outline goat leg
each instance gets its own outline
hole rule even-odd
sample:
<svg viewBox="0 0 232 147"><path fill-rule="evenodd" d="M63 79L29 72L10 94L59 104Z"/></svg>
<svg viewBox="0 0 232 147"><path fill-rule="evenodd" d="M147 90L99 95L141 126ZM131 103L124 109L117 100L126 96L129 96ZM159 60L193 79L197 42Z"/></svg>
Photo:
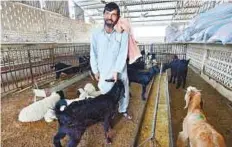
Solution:
<svg viewBox="0 0 232 147"><path fill-rule="evenodd" d="M175 74L173 77L173 82L171 83L175 84L176 82L177 76Z"/></svg>
<svg viewBox="0 0 232 147"><path fill-rule="evenodd" d="M182 79L180 78L182 78L179 74L177 77L177 82L176 89L178 89L181 85L181 83Z"/></svg>
<svg viewBox="0 0 232 147"><path fill-rule="evenodd" d="M185 136L184 132L180 132L178 136L177 142L176 146L177 144L177 147L186 147L188 139L189 138Z"/></svg>
<svg viewBox="0 0 232 147"><path fill-rule="evenodd" d="M62 132L62 131L60 128L59 130L55 136L54 135L53 143L55 147L62 147L60 140L64 138L66 135L66 133Z"/></svg>
<svg viewBox="0 0 232 147"><path fill-rule="evenodd" d="M185 88L186 82L186 76L188 75L184 75L183 80L183 88Z"/></svg>
<svg viewBox="0 0 232 147"><path fill-rule="evenodd" d="M68 143L68 147L77 147L77 146L79 143L81 139L82 134L85 132L85 129L72 129L68 135L69 135L70 139Z"/></svg>
<svg viewBox="0 0 232 147"><path fill-rule="evenodd" d="M169 83L173 82L172 81L173 76L172 74L169 80Z"/></svg>
<svg viewBox="0 0 232 147"><path fill-rule="evenodd" d="M56 72L56 79L59 79L61 74L61 72Z"/></svg>
<svg viewBox="0 0 232 147"><path fill-rule="evenodd" d="M142 100L146 100L145 94L146 92L146 85L142 85Z"/></svg>
<svg viewBox="0 0 232 147"><path fill-rule="evenodd" d="M110 124L111 115L107 115L106 117L105 115L104 122L104 128L106 140L107 144L111 144L112 142L111 138L109 134L109 128L111 127Z"/></svg>

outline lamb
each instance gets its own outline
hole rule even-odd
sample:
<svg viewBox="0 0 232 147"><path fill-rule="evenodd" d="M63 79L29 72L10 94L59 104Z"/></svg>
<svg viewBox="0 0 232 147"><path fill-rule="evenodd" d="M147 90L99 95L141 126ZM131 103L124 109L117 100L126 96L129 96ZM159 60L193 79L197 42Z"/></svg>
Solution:
<svg viewBox="0 0 232 147"><path fill-rule="evenodd" d="M105 136L107 140L107 143L111 143L111 138L109 135L109 129L112 128L111 121L112 121L112 117L117 111L119 99L120 100L124 94L124 86L122 81L118 80L114 85L110 91L108 93L99 95L94 99L89 99L71 103L71 104L64 109L64 111L60 111L59 105L55 107L55 113L58 119L59 124L59 128L57 133L54 137L54 141L53 142L55 147L61 147L61 145L60 140L66 136L67 135L68 135L70 139L67 146L70 147L76 147L80 141L81 137L85 131L87 127L98 122L103 121L104 121L104 126ZM114 80L105 80L109 82L114 82Z"/></svg>
<svg viewBox="0 0 232 147"><path fill-rule="evenodd" d="M132 69L128 68L127 73L128 71L129 85L132 82L134 82L142 85L142 96L141 94L142 100L146 100L145 94L146 90L146 87L149 83L153 77L155 75L159 73L159 68L156 66L152 66L154 67L150 68L148 72L143 71L139 71L135 69Z"/></svg>
<svg viewBox="0 0 232 147"><path fill-rule="evenodd" d="M64 98L64 94L63 91L58 91L56 92L52 92L52 94L50 96L38 101L37 101L26 107L21 110L19 115L18 120L22 122L31 122L41 120L44 116L47 111L51 108L55 106L55 105L60 99Z"/></svg>
<svg viewBox="0 0 232 147"><path fill-rule="evenodd" d="M100 91L96 91L95 87L90 83L87 83L84 88L85 89L79 88L78 90L80 94L78 98L74 99L62 99L57 102L57 103L61 103L58 105L60 105L60 109L62 112L65 108L65 107L76 101L78 101L90 98L94 98L100 95L101 94ZM57 119L55 115L54 108L55 107L51 108L50 108L44 116L45 121L47 122L51 122L56 119Z"/></svg>
<svg viewBox="0 0 232 147"><path fill-rule="evenodd" d="M178 139L177 142L177 147L185 147L187 144L187 140L189 139L190 146L193 147L226 147L225 142L223 136L216 131L207 121L205 114L203 113L202 106L201 94L199 90L197 88L189 86L185 95L186 106L184 107L189 109L188 110L187 115L184 119L183 124L183 131L179 133Z"/></svg>
<svg viewBox="0 0 232 147"><path fill-rule="evenodd" d="M102 93L100 91L96 91L95 86L94 88L93 84L89 83L87 83L84 88L84 90L88 95L89 96L95 97L100 95Z"/></svg>
<svg viewBox="0 0 232 147"><path fill-rule="evenodd" d="M169 68L171 68L171 76L169 82L170 83L171 83L175 84L175 80L177 79L177 83L176 88L177 90L181 85L183 80L183 85L182 87L184 88L186 83L186 79L188 70L188 66L190 59L188 60L179 60L177 56L174 56L173 61L172 61L168 64L164 64L164 66L163 71L164 71Z"/></svg>
<svg viewBox="0 0 232 147"><path fill-rule="evenodd" d="M56 101L56 105L58 103L60 103L60 105L64 105L59 109L64 110L64 108L72 103L72 102L85 99L85 96L88 94L84 93L84 90L80 88L80 90L79 88L81 94L79 98L73 99L72 100L66 99L65 98L61 99L57 102ZM50 107L43 117L45 118L43 119L47 122L52 122L52 121L57 119L55 113L54 109L55 105L52 107Z"/></svg>

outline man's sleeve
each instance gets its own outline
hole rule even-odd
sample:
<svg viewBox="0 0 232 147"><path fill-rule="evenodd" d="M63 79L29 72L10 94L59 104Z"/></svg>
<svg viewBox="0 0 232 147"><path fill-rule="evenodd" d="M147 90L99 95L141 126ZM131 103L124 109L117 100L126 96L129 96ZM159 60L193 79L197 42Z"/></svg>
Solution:
<svg viewBox="0 0 232 147"><path fill-rule="evenodd" d="M97 47L96 40L94 32L91 36L90 51L90 65L93 73L95 74L99 72L98 70L97 55Z"/></svg>
<svg viewBox="0 0 232 147"><path fill-rule="evenodd" d="M122 73L123 69L124 68L126 64L126 60L128 53L128 33L124 32L123 31L122 36L121 43L119 52L118 56L116 60L115 72Z"/></svg>

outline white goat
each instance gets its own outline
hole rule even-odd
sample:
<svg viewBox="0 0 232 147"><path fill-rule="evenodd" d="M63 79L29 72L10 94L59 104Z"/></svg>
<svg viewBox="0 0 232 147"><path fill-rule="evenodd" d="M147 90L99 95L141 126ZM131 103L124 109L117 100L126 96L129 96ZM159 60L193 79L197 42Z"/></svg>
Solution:
<svg viewBox="0 0 232 147"><path fill-rule="evenodd" d="M63 92L61 91L57 92L52 92L52 94L50 96L38 101L37 101L26 107L21 110L19 115L18 120L22 122L30 122L37 121L43 118L46 113L50 108L54 108L55 104L59 101L62 96L64 96Z"/></svg>
<svg viewBox="0 0 232 147"><path fill-rule="evenodd" d="M77 90L81 93L80 94L79 98L73 99L65 99L65 100L67 104L67 106L71 104L73 102L82 100L90 98L94 98L100 95L101 94L100 91L96 91L95 87L90 83L87 83L84 88L85 89L80 88ZM55 113L53 109L54 107L53 108L48 110L46 114L44 116L45 121L47 122L51 122L56 119L57 119L55 115ZM66 106L61 106L60 109L62 111L64 110Z"/></svg>

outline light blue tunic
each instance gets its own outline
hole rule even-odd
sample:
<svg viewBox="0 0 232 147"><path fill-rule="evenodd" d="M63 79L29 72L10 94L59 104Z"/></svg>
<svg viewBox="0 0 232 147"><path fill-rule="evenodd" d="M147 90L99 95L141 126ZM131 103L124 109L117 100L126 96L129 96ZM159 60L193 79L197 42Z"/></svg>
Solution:
<svg viewBox="0 0 232 147"><path fill-rule="evenodd" d="M102 93L106 93L107 92L112 88L113 84L114 83L111 83L105 82L105 79L109 79L113 77L113 72L117 72L120 73L118 77L124 79L126 75L127 77L126 61L128 50L128 33L118 33L115 31L109 34L105 32L106 31L102 28L94 31L91 38L90 62L93 73L96 74L98 71L100 75L99 87Z"/></svg>
<svg viewBox="0 0 232 147"><path fill-rule="evenodd" d="M121 101L119 107L119 112L125 112L129 102L129 85L127 73L126 61L128 50L128 33L125 32L121 33L117 33L115 30L110 33L108 33L103 29L105 28L100 28L98 29L97 29L92 33L91 40L90 58L90 62L91 68L94 74L99 73L100 75L100 79L98 83L98 86L100 90L103 94L107 93L113 86L113 82L105 82L105 79L111 79L113 78L113 74L114 72L118 72L119 74L118 78L122 79L125 87L125 95L123 99Z"/></svg>

